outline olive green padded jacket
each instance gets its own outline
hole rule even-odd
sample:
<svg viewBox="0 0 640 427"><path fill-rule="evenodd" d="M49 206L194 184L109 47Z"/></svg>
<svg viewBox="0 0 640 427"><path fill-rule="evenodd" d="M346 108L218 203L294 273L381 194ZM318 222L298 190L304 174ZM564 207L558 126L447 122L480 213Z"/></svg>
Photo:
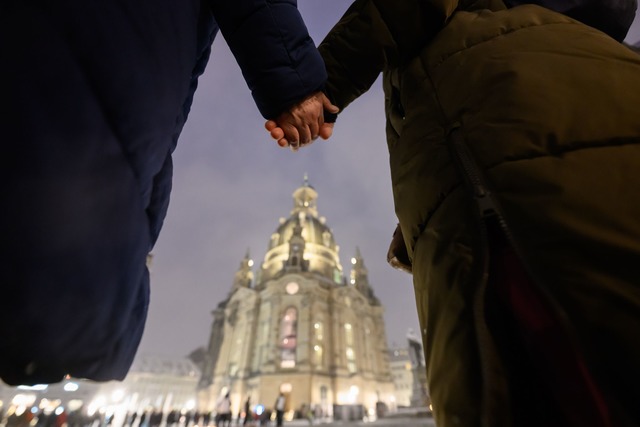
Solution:
<svg viewBox="0 0 640 427"><path fill-rule="evenodd" d="M486 254L478 212L455 164L450 149L452 134L466 145L485 176L526 266L535 274L535 282L558 318L562 334L581 357L607 400L611 423L617 427L640 424L640 256L640 56L603 33L564 16L531 4L507 9L501 1L411 0L357 0L319 46L329 75L326 93L342 110L367 90L382 71L387 121L387 136L395 207L413 270L416 299L425 349L430 393L438 426L513 426L509 390L500 358L496 356L494 339L485 317ZM526 410L537 413L535 399Z"/></svg>

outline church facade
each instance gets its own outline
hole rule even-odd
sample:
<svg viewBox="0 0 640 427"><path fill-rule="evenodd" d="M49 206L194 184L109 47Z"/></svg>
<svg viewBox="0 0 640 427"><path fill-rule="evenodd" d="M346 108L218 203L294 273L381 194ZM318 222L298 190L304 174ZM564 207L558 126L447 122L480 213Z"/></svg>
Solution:
<svg viewBox="0 0 640 427"><path fill-rule="evenodd" d="M352 259L350 273L347 278L340 261L338 246L330 229L318 214L316 190L305 179L304 184L293 192L294 206L288 218L282 218L277 229L270 237L264 260L254 275L252 262L248 253L241 262L228 297L213 310L213 322L202 374L199 384L199 405L201 410L215 410L215 403L220 395L230 393L233 414L241 412L247 398L251 399L252 405L261 404L270 409L281 392L286 397L286 411L294 411L304 407L313 409L317 415L330 416L335 410L358 406L365 411L375 411L377 402L393 402L394 386L390 370L382 306L369 284L367 270L358 249Z"/></svg>

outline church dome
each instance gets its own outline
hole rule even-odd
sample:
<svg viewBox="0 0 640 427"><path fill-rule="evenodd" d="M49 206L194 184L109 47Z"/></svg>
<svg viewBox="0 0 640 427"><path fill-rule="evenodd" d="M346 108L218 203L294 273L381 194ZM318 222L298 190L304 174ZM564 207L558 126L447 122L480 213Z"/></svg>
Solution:
<svg viewBox="0 0 640 427"><path fill-rule="evenodd" d="M304 184L292 193L294 205L288 218L281 218L279 226L271 236L262 268L261 279L263 281L275 277L289 258L290 252L290 241L295 237L297 229L304 242L304 260L308 263L307 271L318 273L337 283L342 283L342 269L339 259L339 246L336 244L332 230L326 225L325 217L318 217L317 204L318 194L305 177Z"/></svg>
<svg viewBox="0 0 640 427"><path fill-rule="evenodd" d="M325 219L309 215L303 212L299 212L291 216L287 219L283 221L272 236L269 247L270 250L275 247L289 242L294 232L294 228L299 223L302 228L302 236L307 244L309 243L323 246L337 252L337 248L332 231L325 223Z"/></svg>

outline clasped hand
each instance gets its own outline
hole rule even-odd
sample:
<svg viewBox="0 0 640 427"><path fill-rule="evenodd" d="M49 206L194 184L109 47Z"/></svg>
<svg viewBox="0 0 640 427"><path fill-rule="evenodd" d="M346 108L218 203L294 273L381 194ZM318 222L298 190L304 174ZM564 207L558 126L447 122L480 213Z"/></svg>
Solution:
<svg viewBox="0 0 640 427"><path fill-rule="evenodd" d="M339 109L329 101L329 99L321 92L317 92L304 99L287 111L279 115L276 119L266 121L265 127L273 139L275 139L280 147L285 147L289 146L293 151L297 151L301 147L309 144L319 137L325 140L332 136L333 128L333 123L324 123L324 110L333 113L338 113Z"/></svg>

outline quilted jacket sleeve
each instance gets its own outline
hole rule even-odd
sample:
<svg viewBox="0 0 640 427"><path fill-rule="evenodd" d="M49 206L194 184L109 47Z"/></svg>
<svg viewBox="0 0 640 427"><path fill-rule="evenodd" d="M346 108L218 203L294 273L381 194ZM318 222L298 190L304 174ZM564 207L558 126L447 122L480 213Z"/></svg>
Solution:
<svg viewBox="0 0 640 427"><path fill-rule="evenodd" d="M333 102L342 109L369 89L382 70L389 67L396 67L413 56L442 28L447 18L457 5L456 0L356 0L322 42L319 49L324 59L329 77L325 91Z"/></svg>
<svg viewBox="0 0 640 427"><path fill-rule="evenodd" d="M240 67L258 108L265 118L273 118L304 97L322 88L326 79L326 73L323 62L297 8L297 0L211 0L212 11L221 31L236 59Z"/></svg>

